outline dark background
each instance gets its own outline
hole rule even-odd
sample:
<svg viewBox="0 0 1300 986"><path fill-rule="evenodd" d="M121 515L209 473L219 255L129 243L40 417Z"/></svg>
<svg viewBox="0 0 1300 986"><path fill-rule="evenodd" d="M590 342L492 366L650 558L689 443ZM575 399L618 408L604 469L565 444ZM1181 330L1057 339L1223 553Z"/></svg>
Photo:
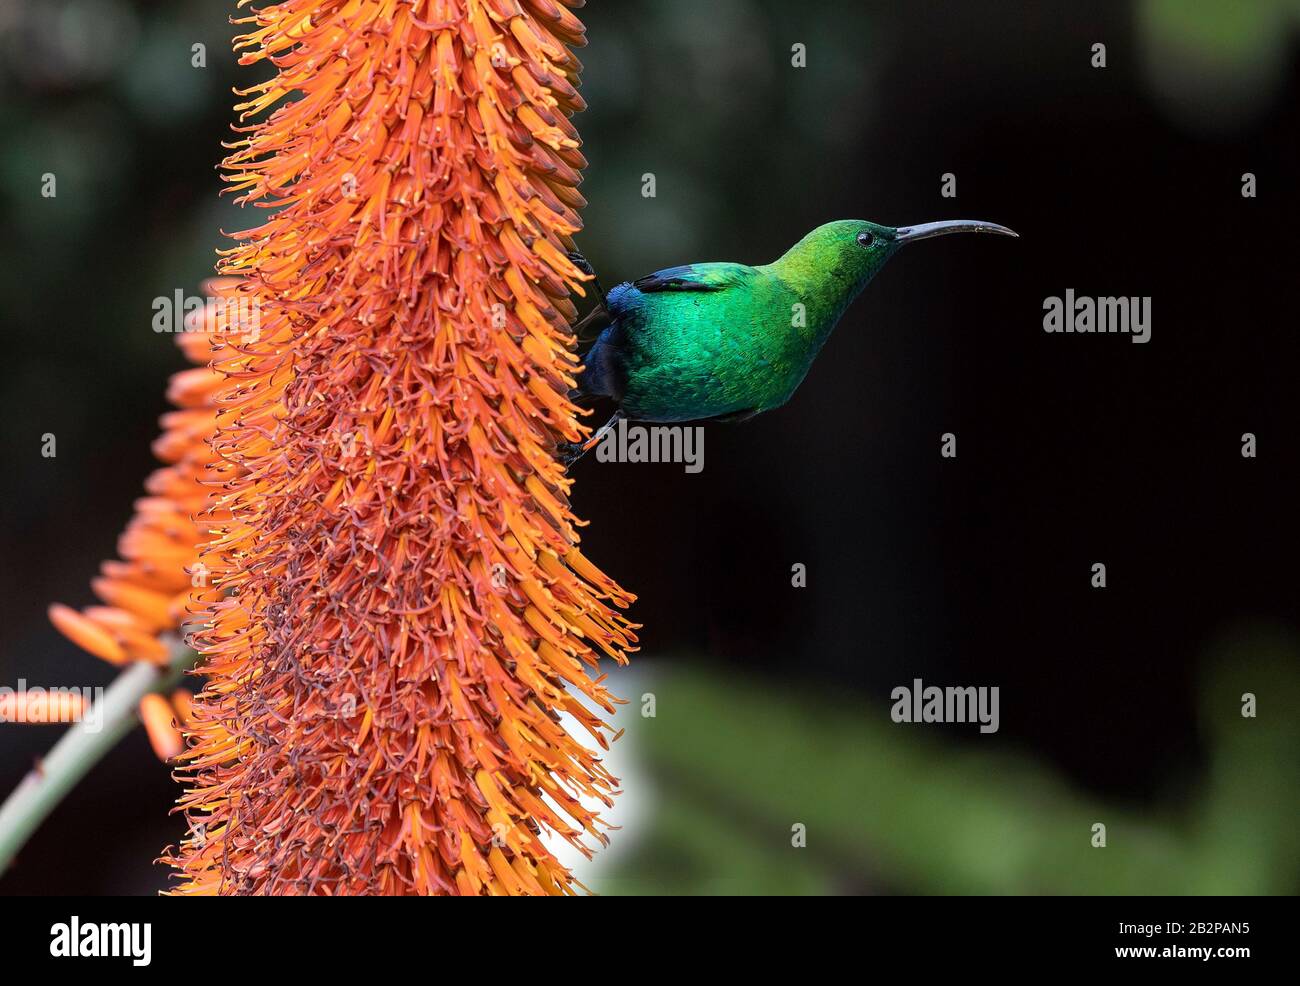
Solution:
<svg viewBox="0 0 1300 986"><path fill-rule="evenodd" d="M707 425L704 472L688 476L680 465L580 463L574 499L591 558L640 596L641 666L752 684L769 696L823 696L887 723L890 688L912 682L1000 686L1002 731L990 739L965 726L930 727L949 752L995 749L1031 762L1082 800L1116 806L1143 822L1191 810L1213 754L1204 710L1236 711L1242 682L1206 685L1216 654L1270 655L1255 689L1269 715L1294 720L1297 524L1295 252L1298 4L1141 4L642 2L590 6L581 131L589 161L583 249L607 284L688 260L770 261L811 227L839 217L903 224L947 218L990 219L1018 230L1020 241L958 236L917 245L895 258L849 311L789 406L743 425ZM65 643L44 621L49 601L83 605L147 472L167 375L184 361L149 325L153 297L198 288L226 231L255 222L218 197L217 163L237 79L222 4L20 3L0 16L3 67L0 305L5 321L5 485L0 683L103 684L112 670ZM138 730L93 772L37 834L0 886L7 893L144 893L165 885L152 861L182 828L165 814L177 791ZM1152 296L1153 339L1044 334L1042 300L1070 288L1087 295ZM948 886L882 860L864 828L863 875L829 882L838 891L934 890ZM55 727L0 725L0 789L9 790L56 736ZM1297 887L1294 858L1258 878L1218 886L1250 893ZM1294 804L1293 775L1259 777L1269 803ZM1298 759L1294 732L1250 762ZM740 771L736 799L766 782L758 770ZM58 173L58 199L38 195L43 172ZM957 460L939 458L941 433L957 434ZM207 43L208 68L189 67L193 42ZM42 433L57 434L58 458L40 458ZM1108 588L1090 588L1092 563L1107 564ZM1258 436L1258 458L1241 458L1242 432ZM1242 172L1258 176L1258 198L1240 196ZM793 563L808 565L808 588L790 587ZM944 172L957 175L956 200L939 196ZM807 44L807 68L790 67L793 43ZM1107 68L1090 67L1095 42L1107 44ZM657 197L640 196L645 172L656 174ZM994 879L949 889L1008 890ZM1067 875L1030 889L1069 891Z"/></svg>

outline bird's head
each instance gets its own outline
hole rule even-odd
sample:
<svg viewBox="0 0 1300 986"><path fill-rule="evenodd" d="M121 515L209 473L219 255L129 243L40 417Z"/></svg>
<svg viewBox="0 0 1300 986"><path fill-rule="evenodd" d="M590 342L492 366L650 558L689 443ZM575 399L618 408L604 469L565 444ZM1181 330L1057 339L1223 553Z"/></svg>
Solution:
<svg viewBox="0 0 1300 986"><path fill-rule="evenodd" d="M909 226L891 227L863 220L839 220L817 227L792 247L773 265L780 271L784 270L805 284L820 284L851 300L903 246L925 239L952 233L973 232L993 233L1015 237L1019 235L1004 226L984 221L962 220L940 221Z"/></svg>

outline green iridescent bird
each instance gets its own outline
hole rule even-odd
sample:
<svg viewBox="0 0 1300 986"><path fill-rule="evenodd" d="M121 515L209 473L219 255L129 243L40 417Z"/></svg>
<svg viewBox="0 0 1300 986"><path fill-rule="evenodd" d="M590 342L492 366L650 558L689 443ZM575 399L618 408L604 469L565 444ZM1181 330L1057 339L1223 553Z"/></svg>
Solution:
<svg viewBox="0 0 1300 986"><path fill-rule="evenodd" d="M701 263L669 268L615 287L574 329L581 338L594 338L572 398L610 397L619 408L609 422L584 444L562 443L557 452L567 466L593 446L622 417L652 422L745 419L787 403L846 309L890 258L906 244L949 233L983 232L1017 236L1011 229L989 222L957 220L894 228L860 220L841 220L815 228L772 264L754 267L736 263ZM571 257L586 272L592 271L580 254Z"/></svg>

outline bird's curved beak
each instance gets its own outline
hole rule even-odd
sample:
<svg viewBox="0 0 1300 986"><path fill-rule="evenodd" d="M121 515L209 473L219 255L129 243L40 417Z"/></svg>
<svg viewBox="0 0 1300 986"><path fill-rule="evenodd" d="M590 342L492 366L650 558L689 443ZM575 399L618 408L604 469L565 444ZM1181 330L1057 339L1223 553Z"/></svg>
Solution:
<svg viewBox="0 0 1300 986"><path fill-rule="evenodd" d="M898 228L895 232L895 243L905 244L933 237L956 233L992 233L1014 237L1018 237L1017 233L1007 227L990 222L967 220L950 220L933 222Z"/></svg>

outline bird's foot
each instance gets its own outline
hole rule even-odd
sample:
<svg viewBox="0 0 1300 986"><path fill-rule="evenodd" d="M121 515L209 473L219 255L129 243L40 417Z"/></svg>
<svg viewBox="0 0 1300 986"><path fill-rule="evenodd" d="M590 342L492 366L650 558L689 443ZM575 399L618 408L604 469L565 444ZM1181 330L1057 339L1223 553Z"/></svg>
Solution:
<svg viewBox="0 0 1300 986"><path fill-rule="evenodd" d="M567 253L568 258L581 272L595 278L595 273L593 267L583 254L575 250Z"/></svg>
<svg viewBox="0 0 1300 986"><path fill-rule="evenodd" d="M556 447L556 457L566 470L590 450L600 443L611 430L625 417L626 413L620 407L611 417L608 421L589 438L580 444L566 441L558 441Z"/></svg>
<svg viewBox="0 0 1300 986"><path fill-rule="evenodd" d="M567 257L579 271L591 278L598 307L604 307L605 292L593 267L583 254L575 250L567 252Z"/></svg>
<svg viewBox="0 0 1300 986"><path fill-rule="evenodd" d="M557 443L556 450L556 457L566 471L589 450L581 443L562 441Z"/></svg>

